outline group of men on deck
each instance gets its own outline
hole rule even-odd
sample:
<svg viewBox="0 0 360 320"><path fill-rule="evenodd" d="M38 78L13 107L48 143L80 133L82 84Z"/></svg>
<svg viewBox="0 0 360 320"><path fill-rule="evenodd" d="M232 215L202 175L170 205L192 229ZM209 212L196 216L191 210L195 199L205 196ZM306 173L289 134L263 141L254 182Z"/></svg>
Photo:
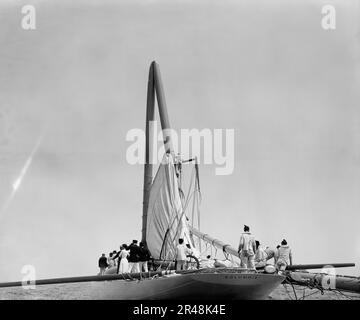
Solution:
<svg viewBox="0 0 360 320"><path fill-rule="evenodd" d="M133 240L133 242L128 246L125 244L122 245L119 252L114 251L110 253L108 258L104 253L99 259L98 264L100 270L99 275L104 275L107 270L117 266L117 273L133 273L148 272L148 263L152 258L150 252L143 242L140 242L140 246L137 245L137 240ZM185 270L186 266L187 258L192 256L194 253L189 244L185 244L184 239L180 238L176 247L175 254L175 265L176 270Z"/></svg>
<svg viewBox="0 0 360 320"><path fill-rule="evenodd" d="M267 247L265 249L260 246L260 242L256 240L254 236L250 232L250 227L244 224L244 231L241 235L240 240L238 251L241 262L241 267L246 268L253 269L266 266L269 260L273 258L275 266L279 273L283 272L288 265L292 265L292 254L291 249L288 245L286 240L284 239L281 241L281 245L278 245L276 249L274 249Z"/></svg>
<svg viewBox="0 0 360 320"><path fill-rule="evenodd" d="M124 244L120 246L120 252L115 250L109 254L109 257L106 257L104 253L99 259L98 263L100 270L100 275L105 274L106 270L111 268L116 267L116 273L131 273L148 272L148 263L151 258L150 252L143 242L140 242L140 246L137 244L138 240L133 240L133 242L129 245Z"/></svg>
<svg viewBox="0 0 360 320"><path fill-rule="evenodd" d="M274 264L279 273L285 271L288 265L292 265L293 262L291 249L284 238L275 250L269 247L263 248L260 243L250 232L250 228L245 224L243 233L241 234L238 252L242 268L254 269L264 267L268 264L270 259L274 259ZM136 272L148 272L148 262L151 257L150 253L143 242L138 247L137 240L133 240L132 244L128 246L124 244L120 248L119 252L114 251L110 253L108 259L103 253L99 260L100 275L105 274L106 269L117 266L117 273ZM186 266L187 257L192 256L193 252L190 245L185 244L184 239L179 238L175 253L176 270L184 270Z"/></svg>

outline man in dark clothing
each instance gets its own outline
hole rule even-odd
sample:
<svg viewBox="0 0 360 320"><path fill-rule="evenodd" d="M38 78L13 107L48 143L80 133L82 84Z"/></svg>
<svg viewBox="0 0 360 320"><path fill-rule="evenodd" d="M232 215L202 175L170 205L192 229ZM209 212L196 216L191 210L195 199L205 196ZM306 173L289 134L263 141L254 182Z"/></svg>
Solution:
<svg viewBox="0 0 360 320"><path fill-rule="evenodd" d="M117 258L118 259L117 262L117 275L119 272L119 270L121 259L120 255L121 251L126 245L122 245L121 247L120 245L120 251L118 252L117 253L115 249L113 252L113 258L115 262Z"/></svg>
<svg viewBox="0 0 360 320"><path fill-rule="evenodd" d="M149 261L151 256L149 250L146 248L144 243L142 242L140 242L140 255L139 257L140 271L148 272L148 261Z"/></svg>
<svg viewBox="0 0 360 320"><path fill-rule="evenodd" d="M139 273L140 271L139 261L140 253L140 248L137 244L138 241L137 240L133 240L133 241L129 246L128 248L130 251L128 259L129 263L129 269L131 273Z"/></svg>
<svg viewBox="0 0 360 320"><path fill-rule="evenodd" d="M103 253L101 257L99 258L98 265L100 269L100 271L99 275L104 275L105 271L108 266L107 259L104 253Z"/></svg>

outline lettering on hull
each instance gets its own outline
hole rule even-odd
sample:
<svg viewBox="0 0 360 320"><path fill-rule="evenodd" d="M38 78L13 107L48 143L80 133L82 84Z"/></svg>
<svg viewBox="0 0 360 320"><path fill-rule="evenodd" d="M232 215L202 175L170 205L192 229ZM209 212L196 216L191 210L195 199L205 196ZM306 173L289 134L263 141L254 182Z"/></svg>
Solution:
<svg viewBox="0 0 360 320"><path fill-rule="evenodd" d="M226 279L250 279L254 280L258 279L258 276L254 275L227 275L223 277Z"/></svg>

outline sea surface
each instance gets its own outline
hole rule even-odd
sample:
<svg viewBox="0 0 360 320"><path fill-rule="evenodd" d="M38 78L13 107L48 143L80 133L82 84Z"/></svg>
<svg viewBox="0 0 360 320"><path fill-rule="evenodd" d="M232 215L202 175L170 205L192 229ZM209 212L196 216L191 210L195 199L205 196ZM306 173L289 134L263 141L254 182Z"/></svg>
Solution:
<svg viewBox="0 0 360 320"><path fill-rule="evenodd" d="M93 283L89 282L90 283L80 283L62 284L38 286L34 289L23 289L22 287L4 288L0 288L0 300L85 300L100 299L100 293L96 294L92 289ZM325 291L322 293L318 290L306 288L298 286L284 285L280 285L269 295L268 300L303 300L301 299L310 300L360 300L360 294L334 291Z"/></svg>

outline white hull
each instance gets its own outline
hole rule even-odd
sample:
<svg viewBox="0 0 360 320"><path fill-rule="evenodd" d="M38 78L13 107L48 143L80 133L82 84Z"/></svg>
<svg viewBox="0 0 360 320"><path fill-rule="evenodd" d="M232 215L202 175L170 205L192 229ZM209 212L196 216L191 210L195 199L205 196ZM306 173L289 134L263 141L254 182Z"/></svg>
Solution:
<svg viewBox="0 0 360 320"><path fill-rule="evenodd" d="M246 300L261 299L266 299L271 292L284 280L284 277L276 274L250 273L196 273L192 274L171 275L153 279L135 280L116 280L97 282L93 282L91 287L93 298L98 299L121 300L155 300L192 299L196 300L203 299L220 299L233 300L242 299Z"/></svg>

